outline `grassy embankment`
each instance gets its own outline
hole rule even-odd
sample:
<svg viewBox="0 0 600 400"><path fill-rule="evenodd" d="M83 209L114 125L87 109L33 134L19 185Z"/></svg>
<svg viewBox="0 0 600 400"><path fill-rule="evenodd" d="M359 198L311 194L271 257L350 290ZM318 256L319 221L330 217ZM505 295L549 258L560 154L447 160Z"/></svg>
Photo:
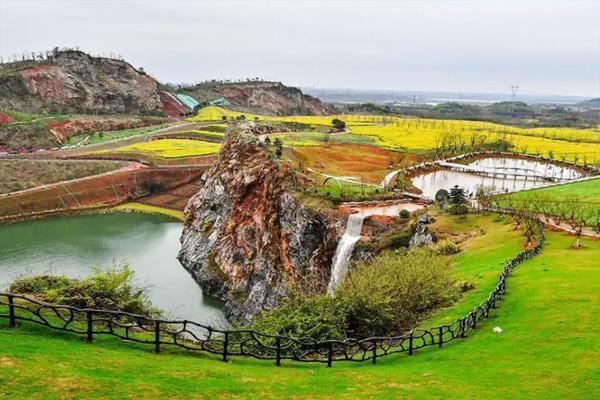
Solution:
<svg viewBox="0 0 600 400"><path fill-rule="evenodd" d="M310 124L329 125L334 117L345 121L350 133L339 135L331 135L331 140L343 143L372 143L388 149L420 152L434 149L446 138L455 144L461 141L468 144L472 139L477 143L488 143L503 139L513 144L515 151L531 154L551 155L557 159L576 160L580 162L594 162L600 160L600 136L592 129L554 128L522 128L485 122L457 120L440 120L369 115L303 116L267 116L244 114L247 119L259 118L259 120L295 122ZM322 144L323 134L310 132L305 134L297 133L281 136L287 144L295 146L305 145L314 146ZM200 110L198 114L189 120L196 121L220 120L223 116L234 117L243 114L218 107L207 107Z"/></svg>
<svg viewBox="0 0 600 400"><path fill-rule="evenodd" d="M596 178L579 182L576 182L529 190L517 192L510 195L511 198L522 200L538 195L551 198L557 201L574 200L585 202L596 202L600 204L600 178Z"/></svg>
<svg viewBox="0 0 600 400"><path fill-rule="evenodd" d="M133 203L128 203L115 207L114 210L121 211L128 211L146 213L156 214L160 214L172 217L182 221L184 220L184 215L183 211L173 210L161 207L144 204L140 203L132 202Z"/></svg>
<svg viewBox="0 0 600 400"><path fill-rule="evenodd" d="M167 127L167 124L157 124L159 125L144 126L144 127L112 131L98 132L88 135L77 135L69 138L64 145L69 146L76 145L83 141L87 136L88 138L84 144L96 144L106 142L111 140L120 139L137 136Z"/></svg>
<svg viewBox="0 0 600 400"><path fill-rule="evenodd" d="M441 349L431 348L418 351L414 357L398 355L380 359L377 365L337 363L330 370L323 366L285 362L280 369L270 363L237 357L225 365L216 357L167 350L156 356L149 347L125 343L109 338L99 338L92 344L85 343L81 338L27 325L13 330L6 327L5 321L0 322L0 380L3 384L0 390L6 398L153 398L162 397L188 399L215 398L348 398L483 398L498 399L565 398L594 399L600 396L599 374L600 328L596 322L600 316L599 243L585 240L582 250L568 250L571 238L550 231L544 251L534 259L519 265L509 280L507 295L492 316L465 340L454 342ZM470 241L466 251L457 256L453 271L456 277L476 282L477 286L454 306L438 312L422 325L429 325L461 315L484 298L495 284L504 260L519 250L521 238L508 225L492 221L494 217L469 217L470 223L457 226L464 232L481 228L485 234ZM441 218L435 226L458 228L450 219ZM505 330L501 335L491 332L496 325Z"/></svg>
<svg viewBox="0 0 600 400"><path fill-rule="evenodd" d="M46 184L75 179L98 174L121 168L122 164L118 162L106 161L77 161L43 160L8 159L6 160L0 160L0 194L26 189Z"/></svg>

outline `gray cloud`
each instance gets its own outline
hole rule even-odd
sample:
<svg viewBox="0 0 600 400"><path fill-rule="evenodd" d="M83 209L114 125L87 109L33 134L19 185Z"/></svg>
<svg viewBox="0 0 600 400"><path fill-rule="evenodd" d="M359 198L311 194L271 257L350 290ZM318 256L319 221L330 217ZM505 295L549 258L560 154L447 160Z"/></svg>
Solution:
<svg viewBox="0 0 600 400"><path fill-rule="evenodd" d="M0 0L0 55L5 57L25 51L49 49L55 46L76 46L98 54L119 53L135 65L144 67L162 81L191 82L209 78L236 78L259 76L304 86L488 92L508 92L511 84L520 84L523 93L600 96L600 2L590 1L238 1L149 0L111 1Z"/></svg>

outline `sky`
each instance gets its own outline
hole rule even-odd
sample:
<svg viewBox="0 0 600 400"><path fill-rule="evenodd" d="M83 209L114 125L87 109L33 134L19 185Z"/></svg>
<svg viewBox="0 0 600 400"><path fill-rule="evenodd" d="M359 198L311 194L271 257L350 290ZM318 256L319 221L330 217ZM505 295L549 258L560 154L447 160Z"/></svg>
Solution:
<svg viewBox="0 0 600 400"><path fill-rule="evenodd" d="M590 0L434 1L346 1L340 0L292 1L110 0L0 0L0 55L5 59L15 54L66 46L75 47L99 55L120 55L137 67L142 67L162 82L189 83L210 79L264 78L302 87L510 93L510 85L518 85L522 94L577 95L600 98L600 0Z"/></svg>

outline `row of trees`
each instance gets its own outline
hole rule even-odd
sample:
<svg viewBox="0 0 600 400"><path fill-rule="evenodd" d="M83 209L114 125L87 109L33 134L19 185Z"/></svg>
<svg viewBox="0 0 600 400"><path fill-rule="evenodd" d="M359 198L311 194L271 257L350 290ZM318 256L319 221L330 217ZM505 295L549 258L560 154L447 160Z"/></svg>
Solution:
<svg viewBox="0 0 600 400"><path fill-rule="evenodd" d="M600 234L600 203L582 201L574 197L566 200L558 200L550 196L538 194L532 195L525 198L516 198L510 195L492 196L483 192L478 195L478 200L481 205L495 209L510 210L515 223L518 227L529 219L536 219L550 225L565 227L571 231L575 236L573 247L577 248L581 247L581 237L585 227L590 227Z"/></svg>

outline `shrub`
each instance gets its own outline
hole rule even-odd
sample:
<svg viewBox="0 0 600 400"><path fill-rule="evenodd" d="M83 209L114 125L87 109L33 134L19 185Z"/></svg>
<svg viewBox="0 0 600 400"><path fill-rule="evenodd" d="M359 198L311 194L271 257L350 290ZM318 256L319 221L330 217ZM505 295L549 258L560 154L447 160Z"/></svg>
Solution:
<svg viewBox="0 0 600 400"><path fill-rule="evenodd" d="M254 321L248 327L259 331L284 334L295 337L309 337L318 341L328 339L342 339L345 325L345 311L343 305L335 298L323 294L311 296L294 291L279 306L273 309L264 311L256 317Z"/></svg>
<svg viewBox="0 0 600 400"><path fill-rule="evenodd" d="M468 212L468 208L464 205L452 205L448 210L449 213L453 215L466 215Z"/></svg>
<svg viewBox="0 0 600 400"><path fill-rule="evenodd" d="M389 252L383 253L371 261L359 263L349 272L346 278L336 290L335 296L345 308L347 329L357 337L363 337L396 333L412 328L424 314L439 305L446 304L456 296L456 290L449 275L447 261L427 249L417 249L399 257Z"/></svg>
<svg viewBox="0 0 600 400"><path fill-rule="evenodd" d="M399 212L399 216L404 219L406 219L410 217L410 212L408 210L404 209L403 209Z"/></svg>
<svg viewBox="0 0 600 400"><path fill-rule="evenodd" d="M447 203L449 198L449 194L447 190L443 189L439 189L436 193L435 195L435 199L436 203L443 205L443 204Z"/></svg>
<svg viewBox="0 0 600 400"><path fill-rule="evenodd" d="M322 294L312 295L294 292L278 307L263 312L247 327L265 332L282 333L298 337L309 337L316 340L333 339L341 339L345 337L360 338L401 333L411 328L428 312L437 306L444 305L455 298L458 291L449 277L447 263L445 259L426 249L417 249L399 257L392 252L385 252L374 258L357 264L349 272L347 277L338 287L332 297Z"/></svg>
<svg viewBox="0 0 600 400"><path fill-rule="evenodd" d="M458 253L462 251L461 247L457 244L449 240L445 239L444 239L435 244L434 249L437 255L453 255Z"/></svg>
<svg viewBox="0 0 600 400"><path fill-rule="evenodd" d="M402 231L394 233L390 235L382 241L381 248L384 249L390 249L394 250L403 247L408 247L412 234L411 229L407 229Z"/></svg>
<svg viewBox="0 0 600 400"><path fill-rule="evenodd" d="M126 263L119 267L114 266L103 270L97 267L93 275L83 279L77 279L64 276L46 275L41 275L17 278L10 286L9 291L13 293L28 295L49 303L67 305L83 308L103 309L126 312L151 316L160 316L160 311L152 306L147 296L146 289L136 286L134 282L134 273Z"/></svg>

